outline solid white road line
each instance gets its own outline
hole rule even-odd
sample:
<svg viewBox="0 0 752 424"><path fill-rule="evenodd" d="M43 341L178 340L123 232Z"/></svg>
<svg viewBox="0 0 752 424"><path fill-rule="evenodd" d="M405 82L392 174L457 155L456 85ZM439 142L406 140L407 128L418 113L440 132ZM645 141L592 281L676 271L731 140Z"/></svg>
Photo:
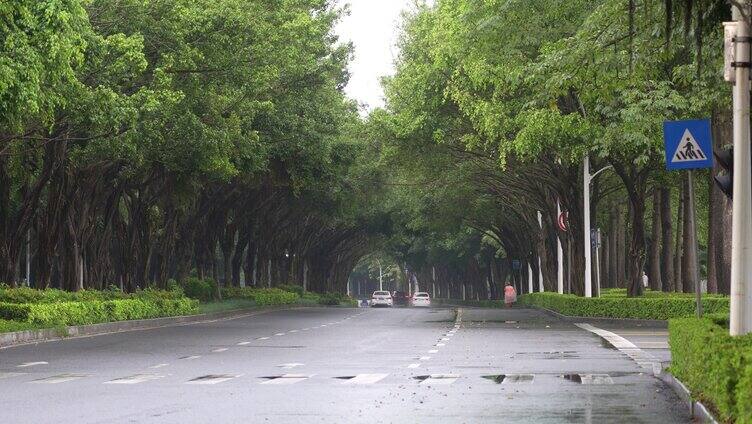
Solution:
<svg viewBox="0 0 752 424"><path fill-rule="evenodd" d="M17 366L17 367L22 368L41 365L46 365L49 363L44 361L43 361L40 361L36 362L31 362L23 363Z"/></svg>
<svg viewBox="0 0 752 424"><path fill-rule="evenodd" d="M346 380L343 384L348 385L360 385L373 384L387 377L389 374L357 374L354 378Z"/></svg>
<svg viewBox="0 0 752 424"><path fill-rule="evenodd" d="M660 374L662 367L660 360L656 358L649 353L645 352L627 339L612 332L598 328L586 323L576 323L575 325L582 329L589 331L603 338L622 353L628 356L643 368L651 370L656 375Z"/></svg>

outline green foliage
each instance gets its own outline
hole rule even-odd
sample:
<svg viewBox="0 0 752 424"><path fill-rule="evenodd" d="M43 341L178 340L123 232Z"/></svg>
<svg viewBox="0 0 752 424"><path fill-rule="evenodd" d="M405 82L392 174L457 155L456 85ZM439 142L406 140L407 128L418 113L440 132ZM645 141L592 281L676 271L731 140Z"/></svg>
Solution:
<svg viewBox="0 0 752 424"><path fill-rule="evenodd" d="M189 277L182 283L182 289L186 296L190 298L200 300L198 301L206 302L214 299L216 292L216 283L211 279L200 279L196 277Z"/></svg>
<svg viewBox="0 0 752 424"><path fill-rule="evenodd" d="M222 294L224 299L245 299L254 301L256 304L261 306L293 304L297 302L300 298L296 293L285 291L278 288L263 288L241 287L227 287L222 289Z"/></svg>
<svg viewBox="0 0 752 424"><path fill-rule="evenodd" d="M723 421L745 423L752 423L752 408L749 403L752 398L752 335L740 337L730 337L727 329L717 323L717 318L708 317L701 319L694 318L672 319L669 324L669 343L671 348L672 360L670 371L686 385L694 397L711 406Z"/></svg>
<svg viewBox="0 0 752 424"><path fill-rule="evenodd" d="M38 326L25 322L21 322L10 320L0 319L0 333L12 332L30 330L34 330L39 328Z"/></svg>
<svg viewBox="0 0 752 424"><path fill-rule="evenodd" d="M518 303L524 305L534 305L555 311L569 316L621 318L666 320L671 318L689 317L695 314L695 299L684 297L629 298L612 297L586 298L573 295L562 295L555 293L545 292L539 293L526 294L519 297ZM708 314L728 312L729 308L729 300L725 298L703 298L703 310Z"/></svg>
<svg viewBox="0 0 752 424"><path fill-rule="evenodd" d="M108 300L128 298L130 296L115 288L101 291L93 290L82 290L75 292L68 292L56 289L39 290L26 287L13 288L3 287L0 290L0 302L15 303L44 303L69 302L95 300Z"/></svg>
<svg viewBox="0 0 752 424"><path fill-rule="evenodd" d="M138 299L98 300L71 302L10 304L11 303L0 303L0 318L24 322L43 327L93 324L106 322L194 314L198 311L198 302L188 298L174 299L159 298L154 300Z"/></svg>
<svg viewBox="0 0 752 424"><path fill-rule="evenodd" d="M330 292L320 295L318 303L322 305L333 306L337 306L341 305L346 306L357 306L357 300L353 299L345 294Z"/></svg>
<svg viewBox="0 0 752 424"><path fill-rule="evenodd" d="M286 285L282 285L275 287L281 290L294 293L301 297L304 295L304 289L303 287L299 285L288 284Z"/></svg>

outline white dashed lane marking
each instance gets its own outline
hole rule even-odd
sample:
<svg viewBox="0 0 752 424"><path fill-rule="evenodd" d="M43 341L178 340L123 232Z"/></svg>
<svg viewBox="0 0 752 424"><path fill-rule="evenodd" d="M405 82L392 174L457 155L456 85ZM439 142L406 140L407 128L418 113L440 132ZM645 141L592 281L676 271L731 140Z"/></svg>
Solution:
<svg viewBox="0 0 752 424"><path fill-rule="evenodd" d="M15 372L0 372L0 379L3 379L10 378L18 376L24 375L27 373Z"/></svg>
<svg viewBox="0 0 752 424"><path fill-rule="evenodd" d="M156 369L164 367L170 365L166 363L162 363L160 364L155 365L148 367L151 369Z"/></svg>
<svg viewBox="0 0 752 424"><path fill-rule="evenodd" d="M200 355L190 355L192 356L187 356L179 358L179 359L184 360L193 360L197 359L201 357Z"/></svg>
<svg viewBox="0 0 752 424"><path fill-rule="evenodd" d="M276 333L275 336L283 336L287 333Z"/></svg>
<svg viewBox="0 0 752 424"><path fill-rule="evenodd" d="M207 375L195 378L185 383L187 384L196 385L211 385L221 383L242 376L240 375L231 375L221 374L219 375Z"/></svg>
<svg viewBox="0 0 752 424"><path fill-rule="evenodd" d="M67 374L62 374L35 380L29 383L46 384L56 384L76 380L87 377L87 375L81 374L77 374L65 373Z"/></svg>
<svg viewBox="0 0 752 424"><path fill-rule="evenodd" d="M354 377L345 381L343 384L348 385L362 385L373 384L387 377L389 374L359 374Z"/></svg>
<svg viewBox="0 0 752 424"><path fill-rule="evenodd" d="M246 341L242 342L237 343L237 345L241 346L245 346L250 344L252 342Z"/></svg>
<svg viewBox="0 0 752 424"><path fill-rule="evenodd" d="M306 365L302 363L288 363L284 364L277 365L277 367L278 367L286 369L290 369L301 366L302 366Z"/></svg>
<svg viewBox="0 0 752 424"><path fill-rule="evenodd" d="M421 365L418 363L414 363L409 365L408 364L408 368L413 369L417 368Z"/></svg>
<svg viewBox="0 0 752 424"><path fill-rule="evenodd" d="M451 374L433 374L428 377L421 382L420 385L449 385L455 382L459 377L459 375Z"/></svg>
<svg viewBox="0 0 752 424"><path fill-rule="evenodd" d="M438 353L438 349L432 349L427 352L429 353Z"/></svg>
<svg viewBox="0 0 752 424"><path fill-rule="evenodd" d="M119 378L109 381L108 381L103 384L125 384L129 385L142 383L148 381L155 380L163 377L162 375L152 374L137 374L135 375Z"/></svg>
<svg viewBox="0 0 752 424"><path fill-rule="evenodd" d="M17 366L17 367L22 368L35 366L42 365L46 365L49 363L44 361L43 361L40 361L36 362L31 362L23 363Z"/></svg>
<svg viewBox="0 0 752 424"><path fill-rule="evenodd" d="M255 340L266 340L270 338L271 337L260 337Z"/></svg>
<svg viewBox="0 0 752 424"><path fill-rule="evenodd" d="M224 352L228 350L228 348L218 348L211 351L214 353L219 353Z"/></svg>
<svg viewBox="0 0 752 424"><path fill-rule="evenodd" d="M445 344L443 343L438 343L434 346L441 347L445 346Z"/></svg>
<svg viewBox="0 0 752 424"><path fill-rule="evenodd" d="M289 333L296 333L299 331L297 330L290 330Z"/></svg>
<svg viewBox="0 0 752 424"><path fill-rule="evenodd" d="M419 359L419 360L424 361L430 360L432 358L429 356L421 356Z"/></svg>
<svg viewBox="0 0 752 424"><path fill-rule="evenodd" d="M259 383L265 385L289 385L301 382L311 377L310 375L294 374L284 374L284 375L272 377L266 377L267 381Z"/></svg>

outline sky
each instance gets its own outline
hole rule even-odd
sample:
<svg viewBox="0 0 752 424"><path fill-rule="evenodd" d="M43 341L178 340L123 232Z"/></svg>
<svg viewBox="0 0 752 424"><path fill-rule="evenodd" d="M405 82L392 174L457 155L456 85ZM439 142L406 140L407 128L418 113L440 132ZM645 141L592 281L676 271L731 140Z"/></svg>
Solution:
<svg viewBox="0 0 752 424"><path fill-rule="evenodd" d="M362 104L366 104L366 112L384 105L383 92L379 82L381 77L393 74L394 62L399 52L396 47L401 11L411 9L414 0L339 0L339 5L350 4L350 15L343 17L342 22L337 26L336 31L342 42L351 41L354 45L354 59L350 66L351 79L346 89L347 95Z"/></svg>

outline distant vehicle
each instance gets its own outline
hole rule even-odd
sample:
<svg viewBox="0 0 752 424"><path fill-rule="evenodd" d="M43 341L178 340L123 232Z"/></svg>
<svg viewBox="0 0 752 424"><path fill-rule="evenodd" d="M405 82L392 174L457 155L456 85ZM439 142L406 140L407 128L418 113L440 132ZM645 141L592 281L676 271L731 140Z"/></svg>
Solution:
<svg viewBox="0 0 752 424"><path fill-rule="evenodd" d="M394 305L403 305L407 306L408 305L410 301L410 297L408 293L401 291L394 291L392 294L393 301Z"/></svg>
<svg viewBox="0 0 752 424"><path fill-rule="evenodd" d="M421 307L429 307L431 304L429 293L425 292L415 292L411 300L412 306Z"/></svg>
<svg viewBox="0 0 752 424"><path fill-rule="evenodd" d="M376 291L372 293L371 306L373 307L380 306L393 307L393 299L391 294L387 291Z"/></svg>

